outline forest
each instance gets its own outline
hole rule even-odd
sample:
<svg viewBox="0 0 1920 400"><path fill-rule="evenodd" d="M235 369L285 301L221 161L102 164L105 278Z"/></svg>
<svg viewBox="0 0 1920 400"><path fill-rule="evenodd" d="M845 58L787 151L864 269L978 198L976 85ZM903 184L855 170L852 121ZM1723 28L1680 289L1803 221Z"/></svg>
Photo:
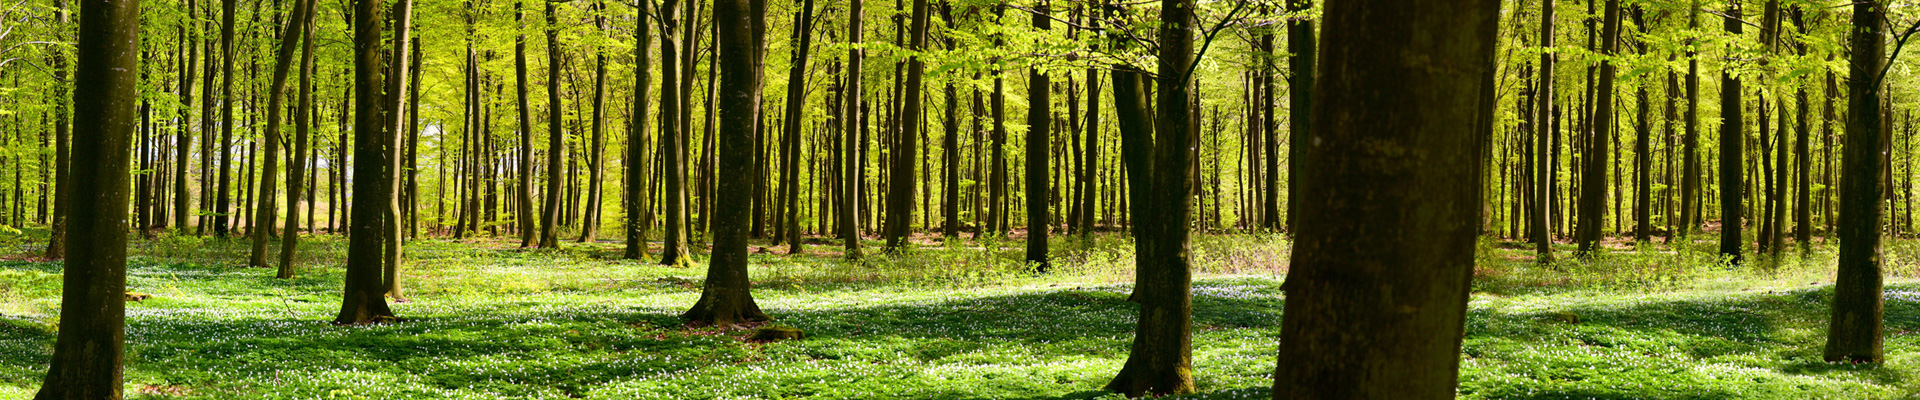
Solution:
<svg viewBox="0 0 1920 400"><path fill-rule="evenodd" d="M1914 195L1920 67L1907 47L1920 28L1920 1L1875 0L18 0L0 3L0 399L1128 399L1920 399L1920 234Z"/></svg>

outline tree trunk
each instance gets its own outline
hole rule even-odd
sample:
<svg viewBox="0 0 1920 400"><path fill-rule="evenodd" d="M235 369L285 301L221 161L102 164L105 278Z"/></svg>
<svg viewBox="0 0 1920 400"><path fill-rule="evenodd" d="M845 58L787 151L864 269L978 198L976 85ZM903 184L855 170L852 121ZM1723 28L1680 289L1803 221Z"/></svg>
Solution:
<svg viewBox="0 0 1920 400"><path fill-rule="evenodd" d="M1581 195L1579 200L1577 240L1582 257L1591 257L1599 248L1599 242L1603 234L1606 211L1607 187L1606 182L1608 174L1605 161L1608 157L1608 139L1614 125L1614 94L1615 66L1609 58L1602 58L1599 67L1599 80L1595 92L1595 107L1587 137L1583 154ZM1604 7L1601 40L1601 50L1603 57L1617 56L1620 25L1619 0L1607 0Z"/></svg>
<svg viewBox="0 0 1920 400"><path fill-rule="evenodd" d="M85 249L66 258L62 283L61 320L49 368L35 400L119 399L123 384L122 361L124 353L126 266L126 220L128 213L129 162L132 137L139 123L134 112L138 100L136 74L140 44L140 12L137 1L105 0L81 6L73 103L75 118L71 171L73 199L67 224L67 248Z"/></svg>
<svg viewBox="0 0 1920 400"><path fill-rule="evenodd" d="M308 0L302 2L309 17L300 25L288 28L303 30L308 38L301 41L301 58L297 105L295 109L295 130L294 147L288 161L287 201L289 212L287 222L283 231L279 265L276 274L277 279L292 279L295 275L294 258L298 245L301 222L299 217L300 201L307 192L303 192L309 148L309 136L313 113L311 76L314 69L314 41L310 39L314 24L312 17L317 1ZM312 205L310 201L307 209L311 214Z"/></svg>
<svg viewBox="0 0 1920 400"><path fill-rule="evenodd" d="M701 298L682 318L695 325L729 325L770 320L769 316L760 310L751 295L748 265L749 191L753 183L745 178L752 174L752 150L755 141L754 132L760 98L762 61L757 55L763 6L748 4L765 0L716 0L713 9L716 31L717 57L727 59L721 63L719 108L720 114L719 166L713 231L714 239L712 258Z"/></svg>
<svg viewBox="0 0 1920 400"><path fill-rule="evenodd" d="M1721 256L1736 264L1742 260L1742 208L1740 200L1743 192L1743 149L1744 128L1741 110L1742 83L1729 66L1721 72L1721 111L1719 185L1721 189L1721 228L1720 251ZM1739 2L1729 2L1723 26L1728 33L1739 35L1743 30Z"/></svg>
<svg viewBox="0 0 1920 400"><path fill-rule="evenodd" d="M1300 189L1306 177L1304 173L1312 147L1306 144L1310 140L1308 135L1312 126L1311 106L1315 75L1317 45L1313 20L1304 18L1290 18L1287 23L1288 35L1288 49L1293 55L1289 60L1289 101L1288 176L1290 180L1288 184L1287 230L1292 231L1294 218L1298 211L1295 201L1308 195ZM1288 0L1288 11L1297 13L1312 9L1311 0ZM1277 168L1270 168L1277 175Z"/></svg>
<svg viewBox="0 0 1920 400"><path fill-rule="evenodd" d="M1476 98L1459 94L1480 92L1484 73L1493 67L1498 2L1489 0L1465 5L1444 1L1397 2L1393 13L1366 12L1384 5L1360 1L1329 3L1324 14L1326 25L1320 75L1328 78L1315 90L1315 137L1323 139L1303 198L1286 304L1274 399L1451 399L1455 394L1480 203L1477 124L1490 124L1492 111ZM1426 238L1427 246L1406 246L1413 237Z"/></svg>
<svg viewBox="0 0 1920 400"><path fill-rule="evenodd" d="M385 293L397 301L406 301L399 273L404 252L400 195L402 187L402 170L405 166L401 156L405 154L401 148L406 121L406 88L410 86L408 68L410 60L409 50L411 39L412 0L397 0L393 6L394 20L393 58L389 65L391 71L383 99L387 101L384 130L380 132L384 156L380 181L385 192L382 221L384 252L382 262Z"/></svg>
<svg viewBox="0 0 1920 400"><path fill-rule="evenodd" d="M806 0L801 3L801 9L796 12L794 36L797 40L793 52L789 73L784 125L786 170L784 174L787 195L784 200L786 217L785 232L790 254L802 253L803 247L799 227L801 210L797 188L800 182L799 173L802 169L799 165L799 145L805 104L807 100L806 69L809 59L813 21L813 0Z"/></svg>
<svg viewBox="0 0 1920 400"><path fill-rule="evenodd" d="M1029 68L1028 101L1025 165L1025 192L1027 219L1027 238L1025 261L1042 274L1050 267L1048 243L1049 231L1051 225L1048 205L1050 176L1049 146L1051 130L1051 84L1050 77L1038 68ZM1051 25L1050 2L1037 5L1032 19L1033 27L1044 35ZM909 87L908 107L916 109L919 102L916 88ZM918 68L909 74L910 84L917 81Z"/></svg>
<svg viewBox="0 0 1920 400"><path fill-rule="evenodd" d="M523 1L516 1L514 6L515 20L517 25L515 41L515 69L519 140L515 178L515 221L521 237L520 247L531 247L535 245L535 236L539 229L542 220L536 219L533 210L534 201L532 191L534 146L531 122L526 53L526 25L524 19Z"/></svg>
<svg viewBox="0 0 1920 400"><path fill-rule="evenodd" d="M71 159L68 102L71 98L65 90L68 84L67 67L67 55L63 50L50 55L54 92L54 153L54 188L53 211L49 225L48 244L43 254L47 260L65 258L66 232L66 220L71 208ZM192 66L182 67L182 83L183 101L182 121L188 121L187 116L191 107L192 77ZM56 22L61 28L55 38L63 38L69 14L65 0L56 0ZM185 128L181 130L181 137L190 137ZM183 142L179 150L184 153L187 148ZM185 47L198 48L189 44Z"/></svg>
<svg viewBox="0 0 1920 400"><path fill-rule="evenodd" d="M274 225L275 207L274 195L279 145L282 141L280 135L285 87L294 62L293 58L303 40L314 0L299 0L295 5L282 29L282 38L276 54L275 65L269 90L264 135L265 145L258 206L254 219L259 227L249 232L252 240L248 265L252 267L271 267L267 261L268 235ZM289 229L288 236L294 236L293 232Z"/></svg>
<svg viewBox="0 0 1920 400"><path fill-rule="evenodd" d="M646 240L647 232L652 223L653 215L648 201L653 195L651 182L648 178L652 169L648 138L648 126L652 61L650 50L652 43L649 7L654 4L651 0L647 0L636 10L635 45L635 81L633 101L633 111L630 123L625 176L625 197L623 207L626 216L625 239L623 258L636 260L644 257L648 247Z"/></svg>
<svg viewBox="0 0 1920 400"><path fill-rule="evenodd" d="M382 132L387 122L384 97L378 91L382 87L381 24L384 19L379 0L357 0L353 3L355 98L353 145L354 149L353 172L358 179L353 180L351 212L348 222L350 226L344 294L341 311L333 322L339 325L354 325L397 321L384 296L388 289L383 276L384 242L383 215L391 196L388 186L378 178L382 174L388 154L383 150Z"/></svg>
<svg viewBox="0 0 1920 400"><path fill-rule="evenodd" d="M862 130L865 113L863 100L862 69L864 51L860 46L863 42L863 0L849 0L847 45L849 43L848 60L844 129L842 133L845 137L843 176L840 188L842 192L841 231L847 259L861 258L861 225L859 201L864 194L860 185L864 180L864 170L861 166Z"/></svg>
<svg viewBox="0 0 1920 400"><path fill-rule="evenodd" d="M1878 84L1883 65L1885 33L1884 4L1878 1L1864 1L1853 4L1852 30L1849 39L1852 54L1849 59L1848 102L1844 152L1839 230L1840 248L1830 323L1823 358L1828 362L1878 363L1883 361L1883 275L1881 253L1881 172L1883 160L1878 153L1883 145L1879 132L1883 123L1879 112L1882 94Z"/></svg>
<svg viewBox="0 0 1920 400"><path fill-rule="evenodd" d="M1536 162L1534 168L1534 200L1530 215L1537 261L1541 263L1551 262L1553 258L1551 246L1553 239L1550 220L1555 176L1552 166L1557 152L1554 146L1556 124L1549 123L1554 117L1556 92L1554 88L1555 68L1555 58L1553 52L1542 52L1540 58L1539 103L1537 113ZM1540 41L1542 48L1551 48L1555 46L1554 17L1554 1L1541 1L1541 16Z"/></svg>
<svg viewBox="0 0 1920 400"><path fill-rule="evenodd" d="M595 240L599 226L602 183L604 168L603 148L604 144L605 106L607 95L607 56L603 46L596 54L595 59L594 85L590 143L587 149L588 167L588 178L585 205L582 213L580 242L587 243ZM602 30L606 30L604 18L600 13L595 13L595 26ZM594 7L604 9L604 2L596 2Z"/></svg>
<svg viewBox="0 0 1920 400"><path fill-rule="evenodd" d="M682 93L691 86L682 83L679 71L686 65L678 53L683 43L691 53L693 43L685 40L690 36L691 29L674 34L682 10L677 0L665 0L660 7L660 23L662 28L661 55L661 94L660 121L664 184L665 234L660 264L684 267L691 265L688 237L686 182L686 155L684 125L688 114L682 110L688 103Z"/></svg>
<svg viewBox="0 0 1920 400"><path fill-rule="evenodd" d="M548 29L543 29L546 33L548 61L548 118L547 177L544 210L542 217L538 247L545 249L559 249L559 228L562 203L564 168L562 156L566 154L565 137L562 127L562 108L559 93L561 58L557 32L558 24L555 4L547 1L545 10Z"/></svg>
<svg viewBox="0 0 1920 400"><path fill-rule="evenodd" d="M1681 207L1679 228L1676 233L1678 237L1684 239L1701 224L1701 162L1699 157L1698 119L1699 87L1698 55L1694 50L1693 42L1689 40L1687 54L1687 68L1685 83L1686 108L1684 114L1684 129L1682 143L1683 151L1680 183L1681 189L1680 199ZM1698 17L1699 11L1698 0L1694 0L1688 12L1688 29L1698 29Z"/></svg>

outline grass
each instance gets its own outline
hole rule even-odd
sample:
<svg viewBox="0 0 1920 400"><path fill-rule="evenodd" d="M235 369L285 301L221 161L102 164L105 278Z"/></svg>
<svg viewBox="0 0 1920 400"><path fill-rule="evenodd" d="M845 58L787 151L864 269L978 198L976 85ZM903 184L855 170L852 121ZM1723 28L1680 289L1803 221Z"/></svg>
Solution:
<svg viewBox="0 0 1920 400"><path fill-rule="evenodd" d="M337 328L326 323L337 310L344 242L334 237L306 241L300 278L275 281L270 270L241 268L245 241L178 237L136 241L131 248L130 287L157 298L129 305L127 396L134 399L477 399L510 398L669 399L1113 399L1099 389L1126 358L1136 307L1124 301L1132 275L1131 247L1118 236L1057 239L1055 271L1038 276L1020 262L1019 241L930 241L908 254L846 262L824 242L799 255L754 254L755 297L781 324L805 330L803 340L757 343L743 340L749 332L684 328L675 316L694 302L704 268L680 269L620 260L614 243L571 244L563 251L522 251L506 241L419 241L409 246L405 281L410 302L395 305L406 324ZM1876 366L1836 365L1819 361L1831 288L1831 248L1733 267L1713 258L1711 244L1656 245L1644 252L1617 250L1598 260L1536 265L1523 245L1483 243L1463 348L1461 399L1920 399L1920 284L1911 280L1920 245L1902 240L1887 248L1894 274L1887 298L1887 363ZM1289 244L1275 236L1198 236L1193 248L1199 273L1194 292L1194 372L1201 399L1267 398L1284 297L1279 290ZM39 383L58 322L59 264L22 259L0 262L0 399L28 398Z"/></svg>

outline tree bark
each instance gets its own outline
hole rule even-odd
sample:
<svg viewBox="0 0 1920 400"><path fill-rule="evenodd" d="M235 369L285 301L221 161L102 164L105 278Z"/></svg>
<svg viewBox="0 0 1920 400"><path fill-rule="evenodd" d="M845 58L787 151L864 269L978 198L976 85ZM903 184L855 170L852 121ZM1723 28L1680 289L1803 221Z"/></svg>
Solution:
<svg viewBox="0 0 1920 400"><path fill-rule="evenodd" d="M1486 0L1465 4L1448 1L1393 2L1393 8L1363 0L1327 4L1320 73L1325 79L1315 89L1314 137L1321 141L1301 209L1282 331L1274 399L1449 399L1454 397L1473 261L1481 191L1473 183L1479 178L1478 125L1490 123L1492 110L1478 99L1460 93L1479 93L1483 75L1493 66L1499 2ZM1409 238L1423 238L1418 246L1409 246Z"/></svg>
<svg viewBox="0 0 1920 400"><path fill-rule="evenodd" d="M652 169L648 137L652 62L650 50L652 46L650 8L655 5L652 0L643 0L643 5L636 10L635 45L635 83L626 162L624 208L627 221L624 231L625 242L623 258L636 260L644 257L647 251L646 234L652 223L653 217L648 201L653 195L650 177Z"/></svg>
<svg viewBox="0 0 1920 400"><path fill-rule="evenodd" d="M566 154L565 135L562 128L562 112L559 91L561 57L557 33L558 22L555 3L546 1L546 13L547 27L545 37L547 41L548 66L548 119L547 176L544 211L541 221L540 235L538 247L545 249L559 249L559 230L562 202L564 168L562 156Z"/></svg>
<svg viewBox="0 0 1920 400"><path fill-rule="evenodd" d="M515 221L521 237L520 247L531 247L535 245L535 237L543 220L536 219L532 209L534 204L532 184L533 180L533 136L531 123L526 52L526 27L522 0L514 3L515 22L517 26L515 40L515 69L519 141L515 180Z"/></svg>
<svg viewBox="0 0 1920 400"><path fill-rule="evenodd" d="M62 282L61 321L48 371L35 400L120 399L123 383L122 360L124 353L127 227L129 166L132 137L139 123L134 112L138 100L136 74L140 44L140 11L138 1L102 0L81 6L73 98L75 118L71 177L74 181L66 244L70 248L87 250L70 255L65 261Z"/></svg>
<svg viewBox="0 0 1920 400"><path fill-rule="evenodd" d="M1027 237L1025 261L1039 272L1044 273L1050 268L1048 241L1051 224L1048 202L1050 197L1049 148L1051 129L1051 81L1049 76L1038 68L1029 68L1027 99L1029 103L1027 118L1028 128L1025 139L1025 194L1027 218ZM1035 6L1032 22L1034 28L1045 34L1051 27L1050 1ZM910 87L907 102L910 109L919 103L917 88ZM917 81L917 69L910 73L910 83Z"/></svg>
<svg viewBox="0 0 1920 400"><path fill-rule="evenodd" d="M850 44L847 57L848 61L844 129L842 133L845 137L841 190L841 233L847 259L861 258L861 223L859 201L864 195L860 185L864 178L864 170L861 166L862 129L865 111L863 100L862 69L864 51L860 46L863 42L863 0L849 0L848 30L847 43Z"/></svg>
<svg viewBox="0 0 1920 400"><path fill-rule="evenodd" d="M675 35L681 8L678 0L665 0L660 7L660 23L662 28L661 53L661 84L660 129L664 182L665 234L660 264L684 267L692 264L689 253L686 184L686 156L684 124L689 114L683 110L687 104L684 93L691 86L682 82L681 67L688 66L679 54L682 43L690 53L694 43L686 41L692 32L690 28Z"/></svg>
<svg viewBox="0 0 1920 400"><path fill-rule="evenodd" d="M269 89L264 135L265 144L259 199L255 217L255 225L260 227L248 232L252 238L248 266L264 268L271 267L267 260L269 233L274 225L275 207L274 195L279 145L282 141L280 136L284 94L288 77L294 62L293 58L303 40L314 0L299 0L295 4L282 31L282 36L275 60L275 67ZM288 235L293 235L290 229Z"/></svg>
<svg viewBox="0 0 1920 400"><path fill-rule="evenodd" d="M1155 113L1146 113L1145 73L1124 66L1115 72L1115 105L1121 116L1121 127L1131 183L1137 268L1134 294L1128 299L1141 305L1130 356L1118 374L1105 388L1131 397L1187 394L1195 391L1191 369L1191 276L1188 247L1188 203L1191 181L1186 165L1195 134L1190 115L1194 110L1190 69L1194 58L1192 42L1194 18L1191 2L1169 0L1162 2L1159 50ZM1137 126L1146 118L1153 118L1152 132Z"/></svg>
<svg viewBox="0 0 1920 400"><path fill-rule="evenodd" d="M1721 256L1736 264L1742 261L1742 206L1740 201L1743 193L1743 149L1744 128L1742 114L1742 84L1729 65L1721 74L1721 109L1719 185L1721 189L1721 227L1720 250ZM1728 33L1738 35L1743 32L1739 2L1729 2L1723 26Z"/></svg>
<svg viewBox="0 0 1920 400"><path fill-rule="evenodd" d="M713 231L714 235L713 256L700 300L681 317L693 325L729 325L770 320L769 316L760 310L752 296L748 268L749 191L753 183L745 179L752 174L752 151L761 90L761 59L757 55L763 6L751 4L765 0L716 0L712 10L716 28L717 56L726 60L720 63L719 102L719 172Z"/></svg>
<svg viewBox="0 0 1920 400"><path fill-rule="evenodd" d="M298 246L301 221L299 217L300 200L308 195L301 189L306 188L307 160L309 156L309 135L313 114L312 91L312 73L314 69L314 42L311 38L314 23L311 17L318 1L308 0L303 2L309 17L303 25L288 28L304 30L308 39L302 41L302 50L297 105L295 109L295 134L293 151L288 160L288 177L287 198L289 217L282 235L282 243L280 253L280 264L276 273L277 279L292 279L296 273L294 258ZM309 218L313 208L310 201L308 206Z"/></svg>
<svg viewBox="0 0 1920 400"><path fill-rule="evenodd" d="M351 213L347 223L350 227L344 293L341 311L333 322L339 325L354 325L396 321L395 315L389 307L384 296L388 289L383 276L384 242L383 215L391 196L388 186L378 178L391 155L383 150L382 132L387 122L384 98L379 91L382 86L381 22L385 20L380 0L357 0L353 3L355 99L353 145L354 149L353 172L358 179L352 181Z"/></svg>
<svg viewBox="0 0 1920 400"><path fill-rule="evenodd" d="M1828 336L1822 357L1828 362L1877 363L1883 362L1883 275L1881 253L1881 209L1879 203L1883 189L1880 174L1884 161L1879 152L1882 148L1881 94L1878 77L1884 67L1885 5L1879 1L1863 1L1853 4L1852 27L1849 38L1852 54L1849 59L1848 102L1841 193L1838 269Z"/></svg>
<svg viewBox="0 0 1920 400"><path fill-rule="evenodd" d="M1608 140L1614 124L1614 84L1616 68L1610 58L1617 55L1621 21L1618 0L1607 0L1604 6L1601 37L1601 52L1603 56L1599 65L1599 82L1594 92L1596 97L1591 127L1586 133L1587 139L1583 159L1581 178L1582 182L1580 195L1576 239L1581 257L1591 257L1598 250L1603 234L1606 212L1607 187L1605 183L1609 174L1605 162L1608 157Z"/></svg>

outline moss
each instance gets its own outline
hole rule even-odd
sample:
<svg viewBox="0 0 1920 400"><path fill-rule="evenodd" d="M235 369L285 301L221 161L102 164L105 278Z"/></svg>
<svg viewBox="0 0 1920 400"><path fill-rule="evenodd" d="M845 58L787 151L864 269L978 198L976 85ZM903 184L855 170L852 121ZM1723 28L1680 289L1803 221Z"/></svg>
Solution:
<svg viewBox="0 0 1920 400"><path fill-rule="evenodd" d="M797 328L782 326L765 326L755 330L747 340L757 342L769 342L785 340L796 340L804 338L803 330Z"/></svg>

